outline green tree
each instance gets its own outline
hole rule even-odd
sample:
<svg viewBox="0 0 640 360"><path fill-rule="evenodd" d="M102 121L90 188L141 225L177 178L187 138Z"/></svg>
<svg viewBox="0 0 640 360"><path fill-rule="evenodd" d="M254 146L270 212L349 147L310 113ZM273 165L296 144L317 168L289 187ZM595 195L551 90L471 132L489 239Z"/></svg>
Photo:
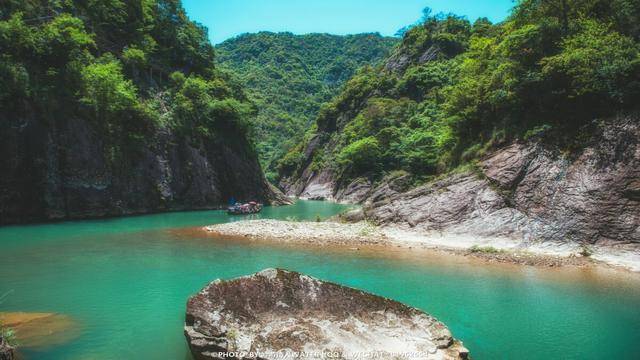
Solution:
<svg viewBox="0 0 640 360"><path fill-rule="evenodd" d="M86 32L84 24L82 20L68 14L61 14L45 25L42 30L43 39L45 48L48 55L47 60L49 64L56 64L65 63L74 58L80 55L80 52L95 48L95 43L92 35Z"/></svg>
<svg viewBox="0 0 640 360"><path fill-rule="evenodd" d="M356 141L343 148L338 155L337 158L339 164L349 171L360 173L375 170L379 164L381 153L381 149L377 140L373 137L367 137Z"/></svg>
<svg viewBox="0 0 640 360"><path fill-rule="evenodd" d="M106 122L110 120L120 112L134 108L137 103L137 99L136 88L130 80L126 80L122 72L122 67L120 62L112 57L106 56L96 63L90 64L82 70L83 90L82 102L92 107L95 113L96 119L102 122Z"/></svg>
<svg viewBox="0 0 640 360"><path fill-rule="evenodd" d="M221 83L215 80L209 81L201 77L193 75L182 79L180 74L171 76L177 82L182 82L174 96L173 106L178 128L193 135L208 137L216 136L216 130L225 131L235 131L242 135L246 134L250 129L247 118L252 112L251 107L246 103L230 97L224 97L220 89Z"/></svg>
<svg viewBox="0 0 640 360"><path fill-rule="evenodd" d="M593 20L585 20L580 23L580 29L576 34L565 39L562 43L562 48L560 53L542 60L544 76L551 82L555 84L556 91L571 99L577 99L582 98L585 105L591 103L614 103L623 104L636 100L639 93L640 80L637 76L640 72L639 47L633 40L620 34L603 24Z"/></svg>
<svg viewBox="0 0 640 360"><path fill-rule="evenodd" d="M637 111L640 97L639 22L640 2L631 0L522 0L517 3L510 17L500 24L493 25L484 18L473 23L454 15L425 13L421 22L408 27L399 46L383 66L365 68L357 72L328 104L323 106L316 120L316 130L298 147L306 154L296 164L332 164L342 176L341 182L366 173L375 182L385 174L404 169L418 178L428 177L475 160L492 147L517 139L551 141L562 147L571 147L577 134L589 133L588 124L595 118L622 112ZM305 169L299 165L284 177L299 174ZM361 160L355 150L363 150L369 162Z"/></svg>

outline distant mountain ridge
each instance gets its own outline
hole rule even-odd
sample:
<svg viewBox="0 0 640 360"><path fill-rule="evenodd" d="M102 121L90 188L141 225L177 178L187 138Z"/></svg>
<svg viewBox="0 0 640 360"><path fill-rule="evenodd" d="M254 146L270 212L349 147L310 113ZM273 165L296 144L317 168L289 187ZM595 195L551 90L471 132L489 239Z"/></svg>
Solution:
<svg viewBox="0 0 640 360"><path fill-rule="evenodd" d="M344 36L318 33L302 35L297 35L287 32L277 33L270 32L248 33L225 41L216 46L217 64L238 76L247 92L248 97L254 102L257 112L254 134L258 152L264 169L272 180L275 175L275 161L283 156L290 147L298 143L317 115L321 104L329 100L339 90L340 86L354 74L358 68L368 64L376 64L388 55L400 39L384 37L377 33L370 33Z"/></svg>

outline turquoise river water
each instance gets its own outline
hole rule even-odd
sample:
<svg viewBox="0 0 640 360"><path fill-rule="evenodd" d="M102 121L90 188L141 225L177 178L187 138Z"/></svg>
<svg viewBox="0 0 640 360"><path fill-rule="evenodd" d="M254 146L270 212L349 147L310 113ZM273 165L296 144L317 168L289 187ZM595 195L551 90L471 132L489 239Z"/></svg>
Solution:
<svg viewBox="0 0 640 360"><path fill-rule="evenodd" d="M214 278L231 278L271 267L291 269L395 299L429 312L449 326L455 336L463 341L476 359L637 359L640 342L640 282L637 275L587 269L548 270L510 265L490 265L450 256L421 256L419 252L355 251L351 249L286 247L282 245L242 242L199 236L197 231L179 230L208 224L240 220L221 211L197 211L49 224L0 227L0 311L54 312L69 315L78 323L78 336L63 344L21 349L26 359L190 359L182 331L186 299ZM341 205L323 202L301 201L292 206L265 209L259 217L285 219L312 219L331 216L345 208Z"/></svg>

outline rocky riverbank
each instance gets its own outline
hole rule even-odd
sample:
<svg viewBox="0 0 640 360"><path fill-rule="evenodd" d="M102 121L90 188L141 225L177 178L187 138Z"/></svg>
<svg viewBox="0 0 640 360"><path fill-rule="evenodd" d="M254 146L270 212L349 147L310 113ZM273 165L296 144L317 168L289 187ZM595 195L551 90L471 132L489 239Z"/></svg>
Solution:
<svg viewBox="0 0 640 360"><path fill-rule="evenodd" d="M486 245L499 247L503 238L512 246L567 255L582 247L593 248L595 258L620 265L640 268L640 141L640 127L637 114L594 122L592 134L572 150L546 143L539 139L503 144L489 151L475 165L449 173L416 187L410 174L396 174L375 182L364 177L347 182L341 180L328 169L317 170L310 166L296 182L281 184L290 195L362 203L363 212L351 220L367 219L379 225L404 228L420 233L436 234L452 247L471 247L468 240L459 245L447 240L452 237L495 239Z"/></svg>
<svg viewBox="0 0 640 360"><path fill-rule="evenodd" d="M223 355L231 353L242 359L286 359L301 358L316 359L331 358L348 359L375 358L394 359L467 359L468 351L458 340L454 339L445 325L426 313L398 302L351 288L319 280L299 273L278 269L267 269L255 274L227 281L215 280L188 300L185 327L185 335L195 359L222 359Z"/></svg>
<svg viewBox="0 0 640 360"><path fill-rule="evenodd" d="M367 245L376 245L396 247L434 249L458 255L474 257L493 262L506 262L527 265L555 267L564 265L587 266L599 264L620 267L633 271L640 271L640 252L633 247L587 246L577 243L524 242L506 237L485 237L434 231L428 232L389 226L381 227L362 221L354 223L326 222L299 222L272 220L250 220L246 221L212 225L204 228L208 234L218 237L236 237L256 241L270 241L286 243L317 245L340 245L354 248Z"/></svg>
<svg viewBox="0 0 640 360"><path fill-rule="evenodd" d="M640 128L636 114L595 122L589 138L571 151L535 138L527 141L504 144L490 151L474 165L450 173L416 187L410 174L394 174L376 182L364 177L348 182L342 181L326 169L307 171L294 184L281 183L290 195L362 203L362 210L348 215L345 219L350 222L366 220L384 227L389 238L407 244L468 251L472 255L499 261L554 264L584 262L581 256L640 272ZM515 251L521 255L510 256Z"/></svg>

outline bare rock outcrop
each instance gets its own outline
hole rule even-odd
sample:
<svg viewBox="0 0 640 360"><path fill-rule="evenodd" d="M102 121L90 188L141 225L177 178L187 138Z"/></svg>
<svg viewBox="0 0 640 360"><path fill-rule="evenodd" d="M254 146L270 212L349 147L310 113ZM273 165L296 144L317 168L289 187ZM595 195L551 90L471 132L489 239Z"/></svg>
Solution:
<svg viewBox="0 0 640 360"><path fill-rule="evenodd" d="M35 114L24 119L5 119L9 115L0 113L0 122L25 122L20 126L3 126L0 137L0 166L0 224L50 220L103 217L178 210L219 208L232 197L240 201L257 200L274 205L286 203L286 198L268 184L262 172L257 156L244 136L231 136L191 141L183 135L164 129L155 130L149 137L149 144L124 153L116 162L109 150L111 146L105 137L91 122L81 118L61 118L51 119Z"/></svg>
<svg viewBox="0 0 640 360"><path fill-rule="evenodd" d="M384 65L386 71L398 73L403 73L410 65L415 63L422 64L437 59L441 52L441 50L438 45L433 44L420 53L414 54L408 49L401 46L387 60Z"/></svg>
<svg viewBox="0 0 640 360"><path fill-rule="evenodd" d="M283 354L294 356L303 354L311 359L332 357L341 359L362 358L362 353L379 354L381 358L392 358L394 352L400 359L406 353L412 359L458 359L468 357L468 352L461 343L453 338L446 326L428 314L395 301L293 272L279 269L267 269L255 274L228 281L216 280L188 300L185 327L185 335L195 359L219 359L223 353L233 352L237 359L269 359L282 358Z"/></svg>
<svg viewBox="0 0 640 360"><path fill-rule="evenodd" d="M437 231L489 237L504 236L521 241L524 248L535 242L608 245L635 251L640 243L640 130L639 113L602 120L595 120L581 136L580 143L572 146L546 141L544 135L525 141L517 141L493 150L482 159L474 171L449 174L427 184L414 188L409 174L390 175L383 179L367 178L367 173L354 180L347 180L332 172L330 167L318 168L311 163L311 155L320 147L335 148L334 138L327 136L315 138L306 150L306 162L300 176L283 184L289 195L363 204L363 212L350 214L349 218L356 221L366 218L380 225L400 225L424 231ZM325 132L340 131L342 122L336 119L336 126L329 126Z"/></svg>
<svg viewBox="0 0 640 360"><path fill-rule="evenodd" d="M516 143L494 152L480 163L480 173L470 172L456 174L405 192L397 192L384 183L372 191L364 207L365 215L380 224L398 224L425 230L433 230L491 236L503 235L521 239L525 242L538 241L576 242L604 245L640 244L640 125L632 118L614 120L601 125L599 132L578 152L567 154L553 147L537 143Z"/></svg>
<svg viewBox="0 0 640 360"><path fill-rule="evenodd" d="M387 197L381 196L377 202L369 203L365 206L365 212L368 217L381 224L394 223L424 230L443 230L459 226L480 217L486 219L491 215L506 207L505 199L492 189L488 180L479 178L469 173L454 175L439 181L413 189L407 192L393 194Z"/></svg>

